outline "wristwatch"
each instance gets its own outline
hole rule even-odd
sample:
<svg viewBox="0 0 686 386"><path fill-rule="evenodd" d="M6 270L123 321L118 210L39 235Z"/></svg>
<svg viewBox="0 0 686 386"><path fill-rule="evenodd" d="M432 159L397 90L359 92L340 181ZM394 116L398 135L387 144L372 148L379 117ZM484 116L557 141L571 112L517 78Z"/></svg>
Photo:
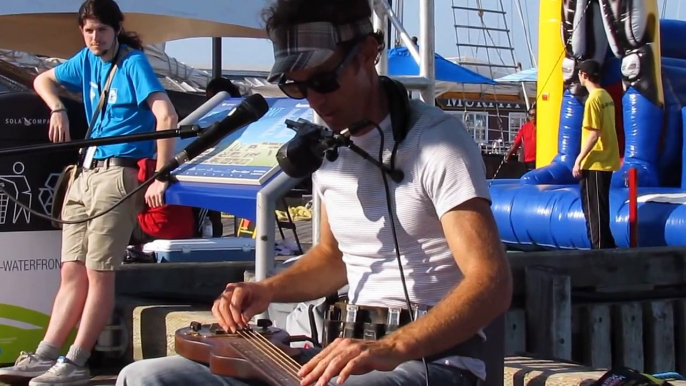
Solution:
<svg viewBox="0 0 686 386"><path fill-rule="evenodd" d="M170 180L170 173L168 172L164 173L163 173L156 177L156 180L162 182L169 182ZM155 174L159 172L160 171L155 171Z"/></svg>

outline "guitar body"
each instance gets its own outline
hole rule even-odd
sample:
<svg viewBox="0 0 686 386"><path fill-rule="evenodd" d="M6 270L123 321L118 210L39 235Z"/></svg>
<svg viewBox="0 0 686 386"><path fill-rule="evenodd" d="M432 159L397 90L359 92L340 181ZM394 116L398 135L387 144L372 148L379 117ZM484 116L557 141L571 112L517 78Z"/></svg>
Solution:
<svg viewBox="0 0 686 386"><path fill-rule="evenodd" d="M226 333L215 324L211 325L202 325L194 321L190 327L177 330L175 334L175 351L181 356L194 361L208 365L213 374L245 380L257 380L272 386L297 386L300 381L296 375L300 367L296 362L279 348L275 344L288 341L288 334L280 329L268 327L264 327L246 332L240 332L236 334Z"/></svg>

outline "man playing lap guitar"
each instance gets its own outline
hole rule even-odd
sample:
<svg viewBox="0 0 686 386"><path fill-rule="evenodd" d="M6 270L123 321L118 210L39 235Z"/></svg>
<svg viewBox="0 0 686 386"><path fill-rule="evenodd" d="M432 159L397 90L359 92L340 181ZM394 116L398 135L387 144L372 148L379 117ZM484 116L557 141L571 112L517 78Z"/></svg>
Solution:
<svg viewBox="0 0 686 386"><path fill-rule="evenodd" d="M211 309L220 327L233 332L246 326L251 317L266 310L271 302L294 303L323 298L349 284L348 305L327 316L331 320L356 320L356 313L388 319L385 332L370 339L365 326L365 340L358 333L334 340L319 352L309 349L302 355L311 359L298 371L303 385L324 385L330 382L348 385L426 385L428 376L431 385L475 385L487 372L479 350L485 339L482 329L509 308L512 291L512 277L491 210L485 169L477 146L460 121L438 109L415 100L397 99L387 86L391 80L379 76L375 68L384 37L373 31L369 0L278 0L265 12L267 31L274 44L275 62L270 77L291 98L304 98L335 133L363 120L378 122L355 132L352 142L375 157L383 146L383 161L405 174L400 182L390 181L378 168L348 148L341 148L336 161L326 161L313 177L315 189L322 199L320 241L291 268L260 283L230 283ZM117 385L251 385L250 381L214 375L207 366L179 356L138 361L121 370ZM406 137L399 135L397 111L408 113ZM386 196L397 210L390 211ZM407 302L411 302L414 312L408 312Z"/></svg>

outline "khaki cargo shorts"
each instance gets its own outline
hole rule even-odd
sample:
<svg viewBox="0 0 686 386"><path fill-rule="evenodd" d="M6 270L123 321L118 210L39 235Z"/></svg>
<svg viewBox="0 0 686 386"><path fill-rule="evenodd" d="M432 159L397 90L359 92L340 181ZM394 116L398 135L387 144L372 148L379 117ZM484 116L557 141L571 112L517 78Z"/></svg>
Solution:
<svg viewBox="0 0 686 386"><path fill-rule="evenodd" d="M75 224L64 224L62 232L62 262L79 261L84 263L87 268L99 271L114 271L122 264L139 212L143 209L145 188L141 191L104 215L85 223ZM73 183L66 196L62 212L62 219L71 221L96 215L109 208L140 185L137 178L138 169L118 166L105 166L82 171Z"/></svg>

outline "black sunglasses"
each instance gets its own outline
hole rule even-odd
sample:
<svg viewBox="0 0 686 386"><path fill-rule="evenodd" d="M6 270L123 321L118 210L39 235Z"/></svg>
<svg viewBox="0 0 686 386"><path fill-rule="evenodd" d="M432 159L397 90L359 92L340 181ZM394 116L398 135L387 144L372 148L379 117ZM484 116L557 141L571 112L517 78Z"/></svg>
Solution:
<svg viewBox="0 0 686 386"><path fill-rule="evenodd" d="M332 70L315 74L305 81L293 81L285 78L285 74L281 76L278 86L284 94L290 98L298 100L306 98L310 89L318 93L323 94L331 93L339 89L340 85L338 79L341 71L356 57L360 50L361 44L357 42L348 52L339 64Z"/></svg>

